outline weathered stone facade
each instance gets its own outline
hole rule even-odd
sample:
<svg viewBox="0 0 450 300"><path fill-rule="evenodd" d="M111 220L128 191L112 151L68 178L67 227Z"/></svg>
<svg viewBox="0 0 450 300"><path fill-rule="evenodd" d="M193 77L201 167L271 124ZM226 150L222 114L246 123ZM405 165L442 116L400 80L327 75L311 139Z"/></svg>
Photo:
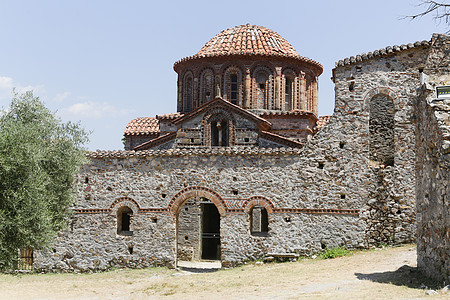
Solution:
<svg viewBox="0 0 450 300"><path fill-rule="evenodd" d="M381 243L393 244L414 241L416 232L416 187L423 183L416 182L417 145L416 116L417 91L424 73L431 74L430 56L434 55L439 36L433 36L432 41L391 47L338 62L333 72L336 93L334 114L320 131L313 124L319 120L311 111L297 112L251 111L220 98L190 106L191 112L175 117L167 116L160 118L177 126L162 125L168 131L157 138L132 148L137 151L94 152L89 154L91 162L84 167L78 178L78 193L70 230L61 233L55 242L54 251L39 254L34 264L39 269L80 271L103 270L113 266L142 267L152 265L176 265L177 259L202 259L205 251L217 254L224 266L231 266L272 253L308 255L328 247L366 248ZM205 246L206 233L220 239L217 245ZM301 143L297 139L299 131L289 138L289 132L293 127L306 133ZM219 224L218 232L203 229L208 225L205 219ZM302 115L301 121L288 124L297 113ZM217 217L204 213L212 208L217 212ZM130 209L128 214L122 215L124 206ZM226 141L226 145L213 140ZM419 233L426 230L419 226Z"/></svg>
<svg viewBox="0 0 450 300"><path fill-rule="evenodd" d="M450 280L450 203L449 199L450 191L450 93L446 96L438 96L435 88L445 82L450 83L450 36L436 35L433 42L433 50L428 59L429 70L424 70L428 75L419 90L415 107L416 125L417 134L416 139L417 150L416 155L416 164L417 226L418 236L417 241L418 267L431 277L448 284Z"/></svg>

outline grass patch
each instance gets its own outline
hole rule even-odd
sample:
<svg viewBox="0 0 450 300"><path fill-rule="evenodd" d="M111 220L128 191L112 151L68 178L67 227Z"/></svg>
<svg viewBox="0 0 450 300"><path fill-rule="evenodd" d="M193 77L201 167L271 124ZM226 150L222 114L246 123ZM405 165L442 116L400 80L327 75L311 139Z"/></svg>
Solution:
<svg viewBox="0 0 450 300"><path fill-rule="evenodd" d="M345 249L342 247L336 247L334 248L326 249L324 252L320 253L319 257L323 259L331 259L344 256L348 256L348 255L352 254L352 251Z"/></svg>

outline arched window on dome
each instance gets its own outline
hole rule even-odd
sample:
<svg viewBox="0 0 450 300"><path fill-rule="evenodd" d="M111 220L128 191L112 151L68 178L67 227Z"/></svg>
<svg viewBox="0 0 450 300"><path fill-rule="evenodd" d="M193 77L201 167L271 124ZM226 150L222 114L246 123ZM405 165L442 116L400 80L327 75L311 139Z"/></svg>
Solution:
<svg viewBox="0 0 450 300"><path fill-rule="evenodd" d="M209 101L213 98L214 80L214 75L212 70L211 69L207 69L202 72L200 79L200 101L199 105L201 105Z"/></svg>
<svg viewBox="0 0 450 300"><path fill-rule="evenodd" d="M305 78L305 85L306 103L306 107L303 108L308 111L312 111L313 107L312 106L313 97L312 90L313 86L312 85L312 79L310 75L306 75Z"/></svg>
<svg viewBox="0 0 450 300"><path fill-rule="evenodd" d="M242 73L239 68L235 66L231 66L225 71L224 82L225 91L224 95L224 99L238 106L241 101L241 95L240 91L242 90Z"/></svg>
<svg viewBox="0 0 450 300"><path fill-rule="evenodd" d="M254 108L259 109L269 109L269 84L270 70L263 66L256 68L253 74L253 79L254 85L253 92L254 90L253 102L255 103Z"/></svg>
<svg viewBox="0 0 450 300"><path fill-rule="evenodd" d="M183 97L183 110L184 112L188 112L192 111L193 103L193 80L192 73L188 72L185 76L184 81L184 87L183 92L184 90Z"/></svg>
<svg viewBox="0 0 450 300"><path fill-rule="evenodd" d="M287 70L283 73L284 77L284 109L285 111L289 111L293 110L295 106L294 104L296 99L295 98L295 87L294 83L296 78L295 72L291 70Z"/></svg>

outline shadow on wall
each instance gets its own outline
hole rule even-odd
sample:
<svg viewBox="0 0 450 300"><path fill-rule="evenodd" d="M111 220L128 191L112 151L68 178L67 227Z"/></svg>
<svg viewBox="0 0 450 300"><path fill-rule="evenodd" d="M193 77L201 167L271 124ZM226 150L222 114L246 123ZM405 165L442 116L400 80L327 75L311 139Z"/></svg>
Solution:
<svg viewBox="0 0 450 300"><path fill-rule="evenodd" d="M393 284L399 286L406 286L410 288L421 289L439 289L445 286L427 277L416 267L412 267L407 265L404 265L395 271L389 271L377 273L371 273L367 274L359 273L355 273L356 277L360 280L369 280L375 282L382 283L386 283Z"/></svg>

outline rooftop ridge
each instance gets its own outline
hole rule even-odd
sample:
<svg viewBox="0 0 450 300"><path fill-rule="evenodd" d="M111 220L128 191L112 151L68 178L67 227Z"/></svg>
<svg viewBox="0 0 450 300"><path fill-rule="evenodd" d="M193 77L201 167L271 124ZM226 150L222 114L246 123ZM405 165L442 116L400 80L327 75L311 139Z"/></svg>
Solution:
<svg viewBox="0 0 450 300"><path fill-rule="evenodd" d="M427 47L431 45L431 41L422 40L424 41L416 41L415 43L403 44L399 46L398 45L390 46L385 47L378 50L374 50L373 52L363 53L355 56L351 56L340 60L335 63L335 67L341 67L347 65L351 65L355 63L360 62L371 59L375 57L379 57L391 54L392 53L400 52L411 49L421 47Z"/></svg>

